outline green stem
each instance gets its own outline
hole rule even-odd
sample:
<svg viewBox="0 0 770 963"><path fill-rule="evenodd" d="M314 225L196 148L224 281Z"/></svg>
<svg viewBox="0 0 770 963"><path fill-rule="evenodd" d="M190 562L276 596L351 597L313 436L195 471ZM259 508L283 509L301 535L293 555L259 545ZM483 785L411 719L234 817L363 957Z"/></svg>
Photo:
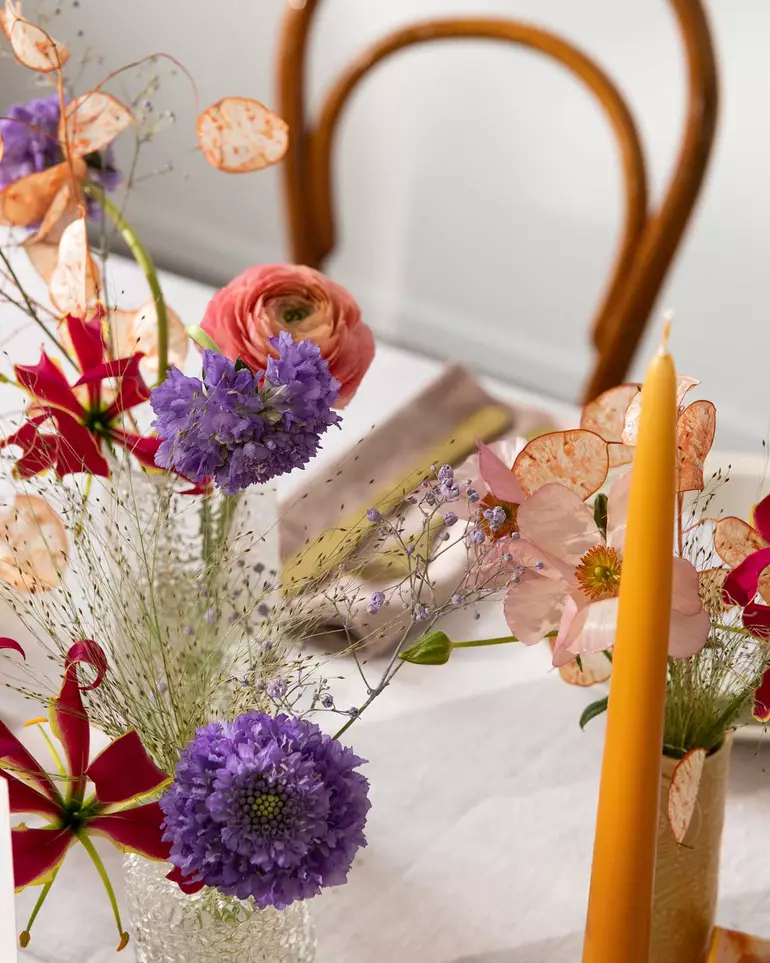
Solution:
<svg viewBox="0 0 770 963"><path fill-rule="evenodd" d="M507 636L490 639L463 641L452 643L452 648L476 647L505 644L519 641L515 636ZM547 634L544 638L550 638L555 637L558 633L554 631Z"/></svg>
<svg viewBox="0 0 770 963"><path fill-rule="evenodd" d="M504 644L519 641L516 637L510 636L502 637L490 639L475 640L453 643L451 647L455 648L476 647Z"/></svg>
<svg viewBox="0 0 770 963"><path fill-rule="evenodd" d="M58 867L54 871L50 879L44 886L36 902L25 928L20 935L19 940L20 945L23 949L27 947L31 939L30 932L43 904L49 893L58 873Z"/></svg>
<svg viewBox="0 0 770 963"><path fill-rule="evenodd" d="M123 929L116 897L110 880L105 867L100 857L93 844L85 833L79 833L78 838L86 850L93 862L107 892L110 901L120 937L120 943L118 947L118 951L122 950L128 943L128 935Z"/></svg>
<svg viewBox="0 0 770 963"><path fill-rule="evenodd" d="M724 624L716 623L712 627L718 630L744 635L751 635L751 632L747 629L736 626L729 626Z"/></svg>
<svg viewBox="0 0 770 963"><path fill-rule="evenodd" d="M168 317L167 308L155 266L149 253L144 246L134 229L125 218L121 210L107 196L103 188L87 182L84 186L85 193L96 200L120 232L136 262L143 271L151 291L156 308L157 327L158 375L160 383L165 377L168 366Z"/></svg>

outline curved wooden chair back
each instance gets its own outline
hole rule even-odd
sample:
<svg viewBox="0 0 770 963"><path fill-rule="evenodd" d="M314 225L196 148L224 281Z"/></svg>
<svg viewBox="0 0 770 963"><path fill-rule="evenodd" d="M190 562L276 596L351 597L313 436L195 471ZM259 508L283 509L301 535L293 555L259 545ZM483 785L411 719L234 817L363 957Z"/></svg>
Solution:
<svg viewBox="0 0 770 963"><path fill-rule="evenodd" d="M570 71L600 103L617 141L624 181L624 215L622 236L608 282L593 324L593 338L598 357L585 391L586 400L623 381L692 212L702 184L715 133L718 98L717 71L709 27L701 0L668 0L677 19L687 62L688 86L686 120L673 176L656 211L649 208L646 166L642 145L632 113L617 87L599 65L570 42L542 28L511 19L486 18L429 20L397 29L371 45L347 67L328 90L316 118L308 117L306 92L307 58L313 20L322 0L305 0L304 6L291 7L284 16L279 54L279 111L289 125L291 145L283 167L293 261L319 268L336 245L332 156L340 118L352 92L371 69L399 50L429 42L470 38L511 43L539 52Z"/></svg>

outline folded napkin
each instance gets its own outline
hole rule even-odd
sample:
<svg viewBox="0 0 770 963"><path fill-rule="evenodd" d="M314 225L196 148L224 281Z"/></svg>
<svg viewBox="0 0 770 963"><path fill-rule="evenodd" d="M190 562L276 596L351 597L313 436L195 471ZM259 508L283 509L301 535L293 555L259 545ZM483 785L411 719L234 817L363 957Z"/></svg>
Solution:
<svg viewBox="0 0 770 963"><path fill-rule="evenodd" d="M336 607L318 591L326 577L357 551L372 530L365 511L376 506L384 515L398 507L431 472L431 467L448 463L458 467L475 451L477 438L489 442L508 434L529 437L553 429L552 417L539 409L507 406L487 393L468 370L451 364L427 389L379 427L374 428L326 477L311 476L305 486L280 505L280 533L284 594L304 598L303 613L322 629L325 646L343 621ZM389 608L372 617L366 610L372 591L388 586L387 565L368 566L346 580L346 598L356 596L356 603L346 612L344 642L375 638L383 646L403 631L407 615L394 616ZM436 587L437 604L456 582L456 564L448 565Z"/></svg>

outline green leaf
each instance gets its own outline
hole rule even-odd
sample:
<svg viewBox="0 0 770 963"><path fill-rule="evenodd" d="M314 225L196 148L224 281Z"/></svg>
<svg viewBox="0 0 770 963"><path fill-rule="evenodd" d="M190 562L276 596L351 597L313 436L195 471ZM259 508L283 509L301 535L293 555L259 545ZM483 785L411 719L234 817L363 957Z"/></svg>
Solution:
<svg viewBox="0 0 770 963"><path fill-rule="evenodd" d="M243 370L247 370L251 371L250 367L240 356L236 359L235 366L235 371L237 372Z"/></svg>
<svg viewBox="0 0 770 963"><path fill-rule="evenodd" d="M594 521L602 534L606 539L607 528L608 506L608 496L605 494L597 494L594 501Z"/></svg>
<svg viewBox="0 0 770 963"><path fill-rule="evenodd" d="M452 652L453 644L446 634L440 631L432 631L423 635L413 647L400 654L401 660L418 665L441 665L447 663Z"/></svg>
<svg viewBox="0 0 770 963"><path fill-rule="evenodd" d="M197 325L188 325L185 329L188 336L203 349L213 350L221 354L222 352L216 342Z"/></svg>
<svg viewBox="0 0 770 963"><path fill-rule="evenodd" d="M606 711L608 706L608 696L604 698L588 705L580 717L580 728L584 729L587 724L594 718L600 715Z"/></svg>

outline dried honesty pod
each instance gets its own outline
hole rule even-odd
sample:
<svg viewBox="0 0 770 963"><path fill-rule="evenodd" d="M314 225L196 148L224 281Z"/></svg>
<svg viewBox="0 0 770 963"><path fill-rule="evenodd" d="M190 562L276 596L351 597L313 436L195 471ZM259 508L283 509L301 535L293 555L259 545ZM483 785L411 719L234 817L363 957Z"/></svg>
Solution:
<svg viewBox="0 0 770 963"><path fill-rule="evenodd" d="M636 446L641 408L641 391L639 391L631 402L626 413L624 427L621 438L624 444ZM686 394L694 387L698 385L700 381L688 376L677 376L677 392L676 396L677 408L681 409Z"/></svg>
<svg viewBox="0 0 770 963"><path fill-rule="evenodd" d="M40 72L47 73L63 67L69 59L69 51L65 46L56 42L41 28L24 19L21 14L21 0L5 0L5 11L0 13L0 23L18 61L28 68Z"/></svg>
<svg viewBox="0 0 770 963"><path fill-rule="evenodd" d="M59 246L57 263L49 282L49 293L54 306L63 314L70 314L84 318L94 306L98 297L100 282L100 275L91 255L84 219L77 219L64 230Z"/></svg>
<svg viewBox="0 0 770 963"><path fill-rule="evenodd" d="M74 99L66 108L66 115L60 122L59 139L62 144L68 144L70 157L81 157L103 150L133 123L134 119L130 109L114 97L100 90L93 90Z"/></svg>
<svg viewBox="0 0 770 963"><path fill-rule="evenodd" d="M667 814L669 825L676 841L681 845L687 834L694 812L707 753L704 748L697 748L690 751L679 761L674 769L668 795Z"/></svg>
<svg viewBox="0 0 770 963"><path fill-rule="evenodd" d="M604 652L581 652L580 660L582 668L578 665L578 661L574 659L558 667L562 680L571 685L582 687L587 687L606 682L610 679L612 671L612 664ZM551 651L555 652L556 640L553 638L549 639Z"/></svg>
<svg viewBox="0 0 770 963"><path fill-rule="evenodd" d="M110 352L113 358L127 357L137 352L144 354L139 366L142 372L149 381L154 381L158 374L158 347L157 308L154 300L150 300L135 311L113 310L109 313L109 333ZM174 311L167 307L168 337L168 364L180 368L184 368L190 343L184 325L179 317Z"/></svg>
<svg viewBox="0 0 770 963"><path fill-rule="evenodd" d="M716 428L716 407L709 401L697 401L683 409L684 399L688 392L700 382L688 376L680 376L677 380L677 406L679 412L677 426L677 492L701 491L704 486L703 467L714 440ZM620 439L630 454L628 461L632 460L632 450L636 443L641 406L641 391L636 391L625 413ZM615 420L617 414L612 402L621 403L621 393L632 386L626 385L604 393L611 396L607 406L613 438L609 438L603 430L597 429L606 441L615 441L614 433L617 427ZM591 411L589 421L597 419L596 411ZM614 456L611 450L610 457L612 465ZM596 402L601 402L603 395Z"/></svg>
<svg viewBox="0 0 770 963"><path fill-rule="evenodd" d="M580 428L592 431L609 443L609 461L611 469L629 463L633 460L633 448L622 443L626 413L633 399L638 395L641 387L637 384L629 383L612 388L604 392L584 406L581 416Z"/></svg>
<svg viewBox="0 0 770 963"><path fill-rule="evenodd" d="M704 570L698 571L699 587L699 593L705 607L713 619L728 610L731 607L725 604L722 591L725 579L729 573L730 569L721 567L714 567Z"/></svg>
<svg viewBox="0 0 770 963"><path fill-rule="evenodd" d="M11 226L25 227L40 223L61 190L68 185L71 175L70 165L62 163L44 170L21 178L0 191L0 221ZM74 165L75 177L85 177L86 165L79 159Z"/></svg>
<svg viewBox="0 0 770 963"><path fill-rule="evenodd" d="M678 477L677 492L701 491L704 486L703 466L714 440L716 428L716 408L712 402L701 400L689 405L680 415L677 426L677 459Z"/></svg>
<svg viewBox="0 0 770 963"><path fill-rule="evenodd" d="M579 429L548 433L530 441L517 457L513 466L513 472L525 494L529 495L544 485L555 482L571 490L584 500L591 496L603 485L609 470L608 444L594 432Z"/></svg>
<svg viewBox="0 0 770 963"><path fill-rule="evenodd" d="M230 173L245 173L259 170L279 162L284 156L288 148L288 126L281 118L256 100L239 98L224 98L200 114L197 123L198 140L206 160L217 169Z"/></svg>
<svg viewBox="0 0 770 963"><path fill-rule="evenodd" d="M35 592L53 589L60 583L68 563L68 550L66 530L61 520L45 500L38 496L17 494L11 500L0 502L0 579L18 591Z"/></svg>
<svg viewBox="0 0 770 963"><path fill-rule="evenodd" d="M741 932L716 927L713 932L712 941L708 958L708 963L770 963L770 940L760 938Z"/></svg>

